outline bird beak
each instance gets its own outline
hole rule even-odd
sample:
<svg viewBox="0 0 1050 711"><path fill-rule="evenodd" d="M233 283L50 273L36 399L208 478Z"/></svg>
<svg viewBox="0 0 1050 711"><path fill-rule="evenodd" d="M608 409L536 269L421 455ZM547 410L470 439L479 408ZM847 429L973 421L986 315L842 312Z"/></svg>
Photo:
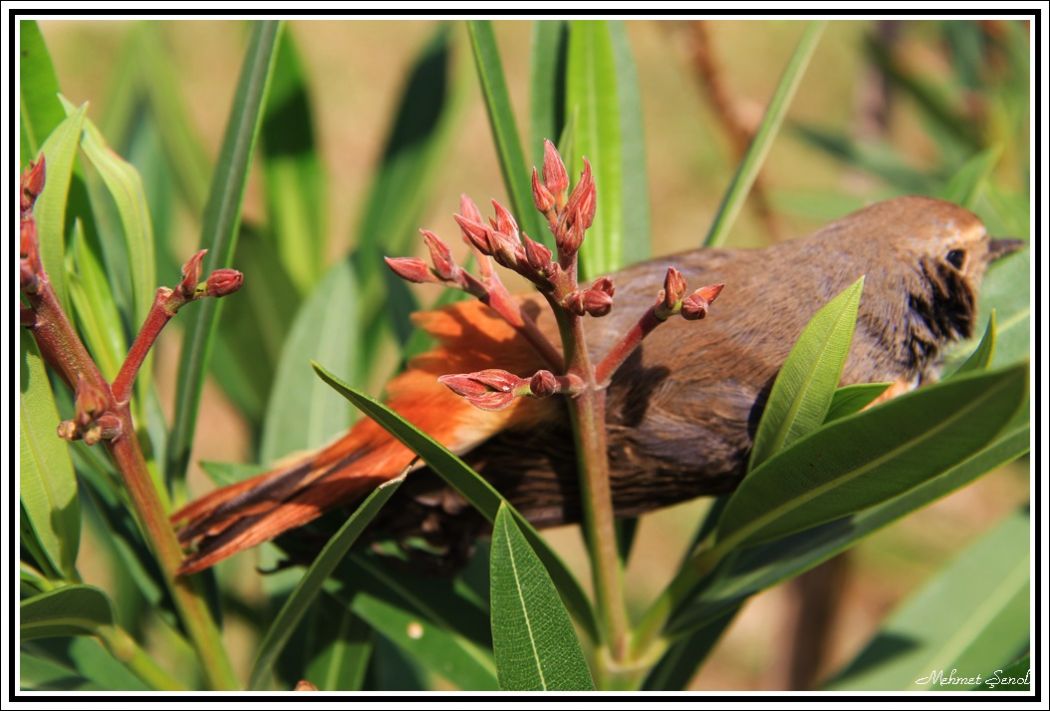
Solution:
<svg viewBox="0 0 1050 711"><path fill-rule="evenodd" d="M1002 238L1000 239L992 239L989 243L988 261L993 262L1003 257L1018 251L1025 247L1026 243L1023 240L1011 238Z"/></svg>

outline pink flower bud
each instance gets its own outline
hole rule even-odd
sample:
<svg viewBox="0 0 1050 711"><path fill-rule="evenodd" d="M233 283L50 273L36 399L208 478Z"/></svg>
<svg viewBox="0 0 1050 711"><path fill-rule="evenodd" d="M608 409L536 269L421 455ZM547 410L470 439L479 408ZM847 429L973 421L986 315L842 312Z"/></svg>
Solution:
<svg viewBox="0 0 1050 711"><path fill-rule="evenodd" d="M438 380L479 409L496 411L504 409L512 403L526 381L506 371L495 369L489 369L473 373L440 376Z"/></svg>
<svg viewBox="0 0 1050 711"><path fill-rule="evenodd" d="M108 402L107 393L91 381L80 375L76 384L74 410L76 423L84 427L106 410Z"/></svg>
<svg viewBox="0 0 1050 711"><path fill-rule="evenodd" d="M578 290L570 293L563 299L562 304L568 311L579 316L585 315L586 311L584 304L584 293Z"/></svg>
<svg viewBox="0 0 1050 711"><path fill-rule="evenodd" d="M236 269L222 268L216 270L209 275L206 282L206 295L217 298L231 294L239 290L243 283L243 274Z"/></svg>
<svg viewBox="0 0 1050 711"><path fill-rule="evenodd" d="M590 226L593 219L596 203L596 188L590 164L585 157L584 161L584 169L578 182L571 193L566 206L566 211L574 221L579 220L585 229Z"/></svg>
<svg viewBox="0 0 1050 711"><path fill-rule="evenodd" d="M118 438L122 432L122 424L119 418L115 414L109 413L105 413L98 418L96 422L99 429L99 434L102 440L112 440Z"/></svg>
<svg viewBox="0 0 1050 711"><path fill-rule="evenodd" d="M489 238L492 245L493 251L492 255L498 263L507 268L514 268L518 263L526 258L524 249L519 240L499 231L489 231Z"/></svg>
<svg viewBox="0 0 1050 711"><path fill-rule="evenodd" d="M202 261L208 250L204 249L199 251L183 264L181 271L183 278L178 287L182 295L186 298L193 298L197 286L200 280L202 267Z"/></svg>
<svg viewBox="0 0 1050 711"><path fill-rule="evenodd" d="M422 234L430 253L434 270L441 279L447 281L454 280L458 267L452 257L449 247L433 232L426 230L420 230Z"/></svg>
<svg viewBox="0 0 1050 711"><path fill-rule="evenodd" d="M384 257L384 260L389 268L399 277L408 281L416 283L422 283L435 281L424 261L420 259L411 257L396 258Z"/></svg>
<svg viewBox="0 0 1050 711"><path fill-rule="evenodd" d="M471 245L483 255L492 256L494 249L490 236L492 232L491 228L483 224L479 221L475 221L462 215L454 215L454 218L460 227L466 242Z"/></svg>
<svg viewBox="0 0 1050 711"><path fill-rule="evenodd" d="M516 242L520 240L518 225L510 212L495 200L491 200L495 213L495 217L493 224L494 229Z"/></svg>
<svg viewBox="0 0 1050 711"><path fill-rule="evenodd" d="M555 375L547 370L540 370L533 375L529 382L529 387L533 396L538 398L547 397L556 393L559 391L559 384Z"/></svg>
<svg viewBox="0 0 1050 711"><path fill-rule="evenodd" d="M714 302L723 289L725 285L724 283L719 283L702 287L693 293L703 298L710 303Z"/></svg>
<svg viewBox="0 0 1050 711"><path fill-rule="evenodd" d="M20 210L24 214L32 210L36 200L44 188L46 177L45 159L42 153L38 160L28 164L20 179Z"/></svg>
<svg viewBox="0 0 1050 711"><path fill-rule="evenodd" d="M613 303L612 295L606 292L595 289L589 289L583 293L583 308L587 314L593 317L599 317L607 315L611 310Z"/></svg>
<svg viewBox="0 0 1050 711"><path fill-rule="evenodd" d="M459 214L471 221L479 223L483 223L483 217L478 207L470 197L465 194L461 194L460 199L460 207Z"/></svg>
<svg viewBox="0 0 1050 711"><path fill-rule="evenodd" d="M544 163L543 170L544 184L549 192L556 197L565 191L568 186L568 175L564 163L552 141L544 140Z"/></svg>
<svg viewBox="0 0 1050 711"><path fill-rule="evenodd" d="M547 188L540 182L537 170L533 168L531 183L533 200L536 207L540 212L546 214L555 207L555 198Z"/></svg>
<svg viewBox="0 0 1050 711"><path fill-rule="evenodd" d="M530 267L538 271L542 274L552 262L552 251L544 245L533 240L526 234L523 233L522 239L524 244L526 259Z"/></svg>

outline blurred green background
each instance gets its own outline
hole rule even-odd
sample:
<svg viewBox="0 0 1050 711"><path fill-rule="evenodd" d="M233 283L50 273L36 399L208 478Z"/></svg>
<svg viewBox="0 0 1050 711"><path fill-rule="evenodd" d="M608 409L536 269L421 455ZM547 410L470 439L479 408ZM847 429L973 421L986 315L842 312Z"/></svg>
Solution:
<svg viewBox="0 0 1050 711"><path fill-rule="evenodd" d="M932 132L921 106L905 92L891 93L881 124L871 127L871 94L879 89L864 38L887 30L869 22L837 21L829 23L762 172L762 187L772 218L762 218L752 199L727 240L730 246L760 246L774 238L800 236L854 207L907 190L913 173L930 173L952 164L951 148ZM730 132L698 70L698 53L705 52L744 125L756 123L803 28L795 21L710 21L700 31L690 22L633 20L625 24L637 66L643 108L654 256L699 246L738 160ZM379 159L407 69L436 28L433 21L291 21L284 30L294 36L307 79L319 156L327 179L324 224L327 261L334 262L352 247L372 172ZM851 553L839 586L822 672L831 671L853 657L894 604L1029 495L1028 466L1025 458L865 540ZM187 108L188 130L200 138L210 164L215 161L248 35L242 22L159 22L156 33ZM784 689L793 611L792 594L782 586L755 597L735 621L692 685L699 689ZM123 48L133 23L45 21L40 24L64 93L74 104L90 101L89 115L105 129L127 60ZM469 81L466 102L419 225L454 236L452 217L462 191L481 201L506 197L485 110L476 81ZM628 571L629 593L636 602L650 599L669 580L707 502L696 501L644 517ZM994 96L981 106L978 93L947 93L949 104L982 117L980 147L997 144L1004 150L993 179L1007 191L1024 191L1028 161L1026 113ZM253 458L247 426L214 382L206 389L193 460L249 461ZM901 64L946 87L959 72L940 22L907 22L894 29L894 55ZM899 182L836 158L800 135L799 124L853 139L871 138L906 163ZM521 133L526 137L531 22L500 21L495 29ZM170 199L170 220L154 228L180 262L197 249L200 218ZM170 418L179 337L175 330L158 344L157 370L162 402ZM235 661L246 669L254 649L249 626L231 619L228 632ZM244 207L246 223L266 223L262 177L253 173ZM586 560L575 528L548 533L574 566ZM81 567L87 580L105 581L107 560L92 565L90 540L82 546ZM263 594L247 556L240 556L241 586L247 596ZM455 26L455 62L472 73L463 27ZM197 471L190 480L191 492L202 493L212 485ZM1027 83L1029 78L1010 75L1008 63L1004 83ZM424 304L438 292L420 290ZM174 274L159 274L162 284L174 281ZM107 136L118 151L117 135Z"/></svg>

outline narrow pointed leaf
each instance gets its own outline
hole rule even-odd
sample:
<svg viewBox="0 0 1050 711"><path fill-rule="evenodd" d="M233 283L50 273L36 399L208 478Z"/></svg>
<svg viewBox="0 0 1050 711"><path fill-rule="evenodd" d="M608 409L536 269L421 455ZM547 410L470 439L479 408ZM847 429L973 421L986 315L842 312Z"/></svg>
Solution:
<svg viewBox="0 0 1050 711"><path fill-rule="evenodd" d="M277 21L261 21L253 24L252 33L229 118L204 217L200 245L209 250L203 269L205 275L217 268L230 266L230 259L235 249L242 204L253 150L258 134L267 87L272 70L277 37L282 24ZM180 357L174 419L169 445L168 477L179 481L184 477L190 454L203 384L218 322L222 299L205 299L186 315L186 332Z"/></svg>
<svg viewBox="0 0 1050 711"><path fill-rule="evenodd" d="M745 201L778 132L780 126L818 42L826 21L811 21L807 25L795 50L788 62L767 107L762 120L724 196L703 244L708 247L719 246L724 243Z"/></svg>
<svg viewBox="0 0 1050 711"><path fill-rule="evenodd" d="M970 372L985 370L989 368L994 359L997 338L996 325L996 313L993 309L989 317L988 325L982 338L973 352L952 375L959 375Z"/></svg>
<svg viewBox="0 0 1050 711"><path fill-rule="evenodd" d="M290 32L286 30L279 39L273 77L264 112L261 138L262 162L270 231L282 264L286 267L300 293L308 293L322 273L325 245L325 178L321 161L316 149L312 115L305 77L296 45Z"/></svg>
<svg viewBox="0 0 1050 711"><path fill-rule="evenodd" d="M937 672L971 678L1004 666L1027 644L1029 633L1029 518L1024 511L1010 516L963 551L893 612L868 644L827 687L831 690L940 691L955 687L938 683Z"/></svg>
<svg viewBox="0 0 1050 711"><path fill-rule="evenodd" d="M831 300L815 314L803 330L776 378L757 429L749 462L749 470L755 469L770 457L821 426L832 402L851 344L864 282L862 278Z"/></svg>
<svg viewBox="0 0 1050 711"><path fill-rule="evenodd" d="M505 691L594 690L594 684L570 619L545 568L526 540L509 509L501 504L495 518L491 552L491 615L493 646L501 689Z"/></svg>
<svg viewBox="0 0 1050 711"><path fill-rule="evenodd" d="M68 199L73 170L86 110L86 104L59 124L47 138L41 148L46 160L46 181L45 186L34 207L42 262L54 289L68 314L69 306L64 274L65 232Z"/></svg>
<svg viewBox="0 0 1050 711"><path fill-rule="evenodd" d="M27 333L23 332L20 339L21 390L19 399L20 453L19 489L23 510L51 566L69 579L76 579L76 562L80 531L80 511L77 496L77 485L67 443L56 436L59 418L42 357L35 342Z"/></svg>
<svg viewBox="0 0 1050 711"><path fill-rule="evenodd" d="M136 326L144 321L152 303L156 285L154 241L151 219L141 178L134 166L121 158L107 145L99 130L90 119L84 118L83 130L80 144L88 160L98 172L115 204L121 221L134 295L134 310L132 317ZM77 109L63 99L68 116L73 115Z"/></svg>
<svg viewBox="0 0 1050 711"><path fill-rule="evenodd" d="M1012 419L1025 401L1028 385L1027 364L1002 370L960 377L900 397L874 409L839 420L798 441L751 472L731 498L715 533L721 544L767 541L851 514L899 495L981 451Z"/></svg>
<svg viewBox="0 0 1050 711"><path fill-rule="evenodd" d="M19 23L19 50L20 102L21 124L20 165L24 167L27 162L35 158L46 138L64 119L65 115L57 99L59 87L50 56L37 22L32 20L24 20Z"/></svg>
<svg viewBox="0 0 1050 711"><path fill-rule="evenodd" d="M476 68L489 119L507 193L511 203L512 210L522 230L533 238L553 247L553 238L532 203L530 178L531 170L526 163L513 107L511 103L491 22L487 20L468 20L467 24L472 46Z"/></svg>
<svg viewBox="0 0 1050 711"><path fill-rule="evenodd" d="M321 378L406 446L418 454L428 466L461 494L490 521L494 521L500 504L510 505L496 489L455 455L384 405L348 385L331 374L315 362L312 366ZM515 515L527 538L547 568L571 614L593 640L597 638L597 629L593 611L578 582L563 562L538 533L516 510Z"/></svg>
<svg viewBox="0 0 1050 711"><path fill-rule="evenodd" d="M565 65L567 58L567 46L568 24L561 20L539 20L533 23L530 52L530 90L529 121L530 135L528 152L532 165L538 167L543 166L544 140L548 139L556 143L563 129L565 120Z"/></svg>
<svg viewBox="0 0 1050 711"><path fill-rule="evenodd" d="M110 381L116 376L127 352L127 347L119 312L114 301L108 280L98 255L88 245L79 221L74 224L72 241L67 259L70 264L67 273L70 296L79 329L88 349L104 377Z"/></svg>
<svg viewBox="0 0 1050 711"><path fill-rule="evenodd" d="M326 443L351 424L354 411L344 400L316 378L310 366L311 359L320 359L353 373L360 355L356 336L359 324L356 286L352 264L345 258L331 269L302 306L296 316L282 350L264 420L260 451L260 461L271 462L290 453L315 448Z"/></svg>
<svg viewBox="0 0 1050 711"><path fill-rule="evenodd" d="M584 277L604 274L649 255L649 202L645 167L640 100L636 72L622 22L575 20L570 23L565 104L567 113L575 117L573 154L565 157L573 165L572 178L576 179L583 167L582 157L588 158L592 166L598 195L596 216L581 249L581 264Z"/></svg>
<svg viewBox="0 0 1050 711"><path fill-rule="evenodd" d="M298 583L275 617L258 648L250 676L249 687L258 691L266 680L278 655L309 607L314 601L324 582L335 570L365 528L399 487L405 478L401 477L381 484L361 503L350 517L324 546Z"/></svg>
<svg viewBox="0 0 1050 711"><path fill-rule="evenodd" d="M861 383L836 389L824 421L830 422L855 413L865 408L886 391L891 383Z"/></svg>

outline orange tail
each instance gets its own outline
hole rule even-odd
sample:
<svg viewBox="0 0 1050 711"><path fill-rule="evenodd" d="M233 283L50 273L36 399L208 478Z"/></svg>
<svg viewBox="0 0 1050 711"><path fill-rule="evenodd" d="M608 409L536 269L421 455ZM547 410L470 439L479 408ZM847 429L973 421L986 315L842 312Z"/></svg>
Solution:
<svg viewBox="0 0 1050 711"><path fill-rule="evenodd" d="M217 490L185 506L172 516L181 544L196 547L180 568L182 575L200 571L233 554L273 538L290 529L304 525L329 510L359 499L383 482L396 477L410 465L415 455L372 421L364 418L339 440L293 464ZM551 400L519 400L505 410L494 412L477 410L436 381L439 375L472 372L495 366L526 377L544 365L528 344L490 310L479 302L464 302L439 311L416 314L417 324L440 341L439 347L414 359L407 370L388 384L388 406L457 454L466 452L508 425L537 424L553 414Z"/></svg>

